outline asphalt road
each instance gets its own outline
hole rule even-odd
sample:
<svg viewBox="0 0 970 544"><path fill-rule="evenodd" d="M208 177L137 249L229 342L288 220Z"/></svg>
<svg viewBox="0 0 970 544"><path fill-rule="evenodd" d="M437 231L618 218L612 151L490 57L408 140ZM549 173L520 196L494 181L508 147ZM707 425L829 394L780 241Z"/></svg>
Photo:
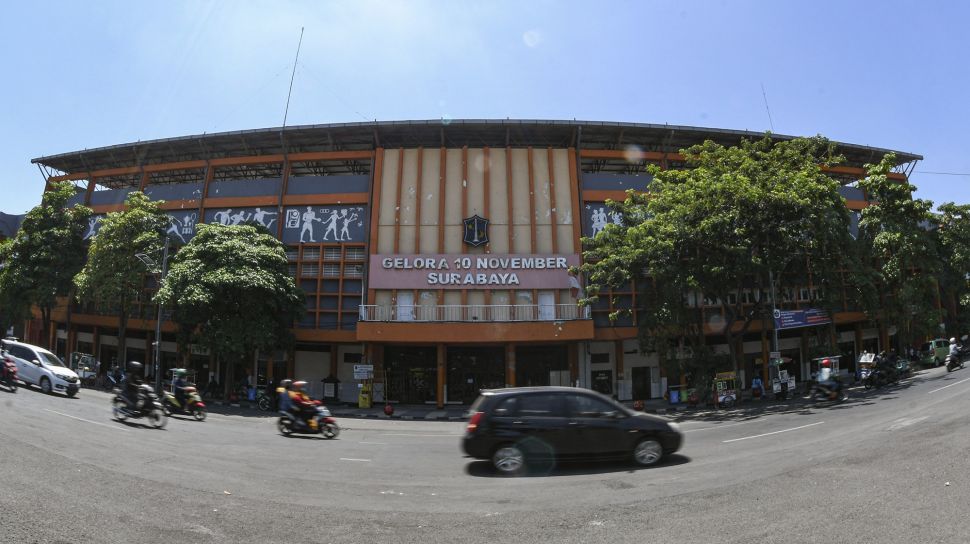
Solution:
<svg viewBox="0 0 970 544"><path fill-rule="evenodd" d="M686 439L682 451L660 466L641 470L626 464L588 464L548 467L519 478L500 478L484 463L462 458L459 443L464 423L344 419L338 440L280 437L272 418L257 414L212 414L204 423L176 416L163 431L111 420L108 394L83 389L76 400L23 389L14 395L0 389L0 542L326 542L873 542L970 542L970 525L965 518L970 499L970 427L970 369L951 373L934 368L892 388L869 392L853 390L849 402L831 406L796 406L755 415L719 414L682 421Z"/></svg>

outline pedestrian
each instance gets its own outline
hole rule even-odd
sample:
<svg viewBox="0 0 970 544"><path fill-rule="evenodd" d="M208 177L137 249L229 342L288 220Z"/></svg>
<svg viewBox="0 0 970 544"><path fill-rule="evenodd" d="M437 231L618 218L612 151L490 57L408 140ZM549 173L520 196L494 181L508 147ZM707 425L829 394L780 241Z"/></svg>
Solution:
<svg viewBox="0 0 970 544"><path fill-rule="evenodd" d="M756 375L752 381L752 398L756 398L763 401L765 393L764 386L761 377Z"/></svg>

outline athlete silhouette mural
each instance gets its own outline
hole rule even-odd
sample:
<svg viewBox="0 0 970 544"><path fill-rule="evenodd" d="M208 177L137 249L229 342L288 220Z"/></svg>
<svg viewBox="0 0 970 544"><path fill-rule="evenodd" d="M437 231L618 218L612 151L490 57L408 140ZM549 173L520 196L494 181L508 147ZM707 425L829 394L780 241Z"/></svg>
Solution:
<svg viewBox="0 0 970 544"><path fill-rule="evenodd" d="M362 241L364 237L364 226L366 214L366 210L364 206L342 207L321 207L308 206L299 208L289 208L285 210L283 237L285 243L349 242ZM319 229L323 229L323 235L319 234Z"/></svg>

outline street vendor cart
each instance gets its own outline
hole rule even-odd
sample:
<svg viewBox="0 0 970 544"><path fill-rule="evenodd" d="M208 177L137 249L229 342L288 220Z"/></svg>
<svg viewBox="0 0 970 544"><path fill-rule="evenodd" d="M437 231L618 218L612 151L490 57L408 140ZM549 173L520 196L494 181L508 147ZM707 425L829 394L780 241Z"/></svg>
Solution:
<svg viewBox="0 0 970 544"><path fill-rule="evenodd" d="M722 372L715 375L714 385L715 387L715 398L716 406L726 408L733 407L737 400L738 394L738 386L736 372Z"/></svg>
<svg viewBox="0 0 970 544"><path fill-rule="evenodd" d="M863 352L860 356L857 366L857 377L859 381L865 380L872 372L875 368L876 364L875 359L877 354Z"/></svg>
<svg viewBox="0 0 970 544"><path fill-rule="evenodd" d="M829 360L831 369L834 376L840 376L840 369L839 360L842 355L829 355L831 356L826 356L814 358L811 360L810 367L811 376L817 381L817 377L822 367L822 361Z"/></svg>

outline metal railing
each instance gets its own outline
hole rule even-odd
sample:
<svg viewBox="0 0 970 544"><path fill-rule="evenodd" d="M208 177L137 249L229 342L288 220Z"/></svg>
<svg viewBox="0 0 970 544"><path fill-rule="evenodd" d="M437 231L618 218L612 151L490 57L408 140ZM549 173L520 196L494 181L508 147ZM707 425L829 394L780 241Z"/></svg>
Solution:
<svg viewBox="0 0 970 544"><path fill-rule="evenodd" d="M550 304L546 305L360 305L360 320L375 322L523 322L546 321L565 321L590 319L589 307L580 307L575 304Z"/></svg>

